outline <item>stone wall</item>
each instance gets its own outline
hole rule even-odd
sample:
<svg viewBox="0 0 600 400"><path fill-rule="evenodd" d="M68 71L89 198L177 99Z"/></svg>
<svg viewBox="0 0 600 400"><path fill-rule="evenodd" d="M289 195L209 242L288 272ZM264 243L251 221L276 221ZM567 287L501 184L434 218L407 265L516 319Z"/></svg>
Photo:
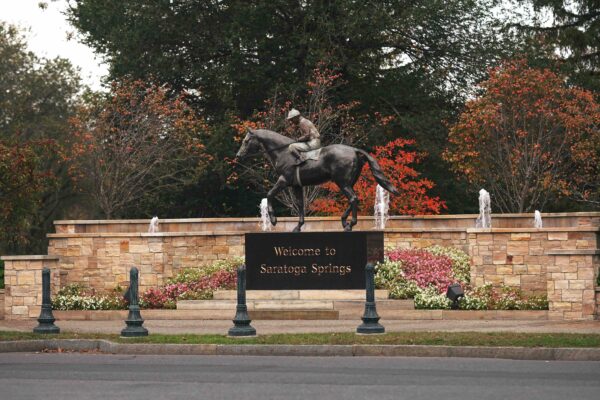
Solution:
<svg viewBox="0 0 600 400"><path fill-rule="evenodd" d="M546 293L546 286L548 267L562 260L557 261L553 251L558 250L594 250L598 248L598 229L590 227L574 228L519 229L468 229L469 253L472 257L471 279L476 286L491 283L495 285L503 284L520 288L525 291L539 294Z"/></svg>
<svg viewBox="0 0 600 400"><path fill-rule="evenodd" d="M258 219L193 219L162 221L160 233L146 233L148 221L56 221L57 233L49 234L49 257L35 256L6 257L6 270L7 302L5 306L7 318L36 317L41 303L41 269L44 264L53 268L56 287L72 283L80 283L99 290L110 290L117 286L125 287L128 283L127 271L134 265L140 269L141 290L163 284L182 268L202 266L215 260L244 255L244 228L258 230ZM424 248L435 244L460 248L472 256L472 282L477 285L488 283L518 287L529 293L549 294L551 318L576 319L590 319L597 314L598 307L595 301L594 280L600 265L598 240L600 213L544 214L545 229L519 228L472 229L475 216L392 217L392 227L385 230L385 247ZM338 218L311 218L307 230L337 230ZM517 225L525 225L533 221L531 215L495 216L494 224L502 226L511 221ZM283 219L276 230L290 230L295 224L295 219ZM361 218L362 229L372 229L372 219ZM224 228L237 228L229 231Z"/></svg>
<svg viewBox="0 0 600 400"><path fill-rule="evenodd" d="M109 290L119 286L124 287L128 285L128 271L133 266L137 266L140 272L140 290L162 285L182 268L203 266L217 260L222 260L236 256L243 256L243 234L237 233L199 233L140 233L114 234L106 233L60 234L51 235L48 251L49 254L60 258L60 268L64 275L63 284L82 283L89 287L101 290Z"/></svg>
<svg viewBox="0 0 600 400"><path fill-rule="evenodd" d="M4 319L18 319L35 318L39 316L42 302L42 295L41 291L42 283L42 270L45 266L51 269L51 289L53 294L60 288L59 258L54 256L32 255L30 256L7 256L1 257L5 264L5 282Z"/></svg>
<svg viewBox="0 0 600 400"><path fill-rule="evenodd" d="M547 293L549 301L549 318L558 319L593 319L599 315L595 295L595 285L600 263L600 252L596 250L550 250L549 254L554 257L554 263L548 266Z"/></svg>

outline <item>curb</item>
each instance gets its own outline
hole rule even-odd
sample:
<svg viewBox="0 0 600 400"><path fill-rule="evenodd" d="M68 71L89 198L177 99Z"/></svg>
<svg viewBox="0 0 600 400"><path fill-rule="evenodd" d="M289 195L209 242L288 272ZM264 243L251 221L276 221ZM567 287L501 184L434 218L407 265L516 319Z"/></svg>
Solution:
<svg viewBox="0 0 600 400"><path fill-rule="evenodd" d="M228 345L206 344L139 344L117 343L106 340L64 339L46 339L44 340L12 341L0 342L0 353L17 352L38 352L46 350L84 351L98 351L103 353L141 355L201 355L288 356L340 357L365 356L388 357L448 357L471 358L489 358L523 360L580 361L600 361L600 348L548 348L502 347L455 346L397 345Z"/></svg>

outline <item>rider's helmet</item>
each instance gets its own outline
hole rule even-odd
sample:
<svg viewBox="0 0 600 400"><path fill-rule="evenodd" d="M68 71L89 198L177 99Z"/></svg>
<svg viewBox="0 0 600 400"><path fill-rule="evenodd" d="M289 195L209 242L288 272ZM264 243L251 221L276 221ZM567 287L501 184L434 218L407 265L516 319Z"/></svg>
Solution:
<svg viewBox="0 0 600 400"><path fill-rule="evenodd" d="M296 109L292 108L289 112L287 116L287 120L290 120L296 117L301 115L300 112Z"/></svg>

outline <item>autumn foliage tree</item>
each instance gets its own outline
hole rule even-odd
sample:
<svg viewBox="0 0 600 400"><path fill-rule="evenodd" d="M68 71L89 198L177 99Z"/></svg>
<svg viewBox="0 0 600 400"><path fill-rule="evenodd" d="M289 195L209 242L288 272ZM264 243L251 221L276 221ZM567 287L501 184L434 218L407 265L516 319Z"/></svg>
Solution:
<svg viewBox="0 0 600 400"><path fill-rule="evenodd" d="M425 178L419 178L419 173L412 167L421 160L423 155L407 149L407 147L414 144L414 140L398 138L382 146L376 146L372 155L376 158L384 173L401 194L397 196L390 195L389 214L413 215L422 214L438 214L446 207L445 202L438 197L429 196L428 191L435 186L433 182ZM365 215L373 214L376 187L377 185L368 167L366 163L354 188L360 203L360 214ZM321 214L338 214L344 211L348 206L347 199L340 194L334 184L330 183L323 186L327 194L312 203L312 210Z"/></svg>
<svg viewBox="0 0 600 400"><path fill-rule="evenodd" d="M564 78L547 69L534 69L524 61L511 61L489 71L489 79L481 84L482 95L466 104L466 109L455 124L450 127L448 145L444 155L458 175L467 179L475 185L482 186L491 191L496 207L503 212L525 212L542 209L553 196L568 196L584 201L597 201L600 157L600 107L591 92L575 87L566 86Z"/></svg>
<svg viewBox="0 0 600 400"><path fill-rule="evenodd" d="M82 109L77 117L72 120L73 133L76 140L73 146L71 173L107 218L120 216L138 202L163 192L168 192L194 181L198 172L210 158L204 151L202 138L207 132L206 126L187 105L182 96L172 97L167 87L138 80L126 80L114 83L107 98L97 99Z"/></svg>
<svg viewBox="0 0 600 400"><path fill-rule="evenodd" d="M44 167L43 157L44 153L56 151L57 147L55 142L51 140L41 140L18 142L0 138L0 249L10 253L29 243L31 226L36 220L36 211L42 204L43 194L55 184L55 176Z"/></svg>

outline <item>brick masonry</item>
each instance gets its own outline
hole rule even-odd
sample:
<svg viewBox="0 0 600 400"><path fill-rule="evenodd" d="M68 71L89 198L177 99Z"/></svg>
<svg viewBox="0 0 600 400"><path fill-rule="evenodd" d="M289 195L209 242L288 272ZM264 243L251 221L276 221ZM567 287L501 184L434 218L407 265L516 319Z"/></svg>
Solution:
<svg viewBox="0 0 600 400"><path fill-rule="evenodd" d="M41 291L42 283L42 268L47 267L51 269L51 285L52 293L56 293L60 286L59 263L58 257L50 256L32 256L12 256L2 257L5 263L4 319L17 319L38 318L42 302L42 295Z"/></svg>
<svg viewBox="0 0 600 400"><path fill-rule="evenodd" d="M216 260L244 255L244 228L257 229L257 219L205 219L200 220L171 220L161 223L161 233L144 233L147 226L138 221L60 221L56 223L57 233L48 235L50 240L47 256L29 256L5 257L6 288L5 313L7 318L37 317L41 300L41 270L44 264L53 270L53 288L72 283L80 283L99 290L112 289L117 286L125 287L128 283L127 270L134 265L140 269L140 290L161 285L182 268L202 266ZM513 228L470 229L472 216L394 217L396 223L385 231L385 247L421 248L436 244L460 248L472 256L471 276L473 284L480 285L488 283L518 287L529 293L548 294L550 305L549 317L559 319L592 319L598 313L600 298L595 292L595 280L600 264L598 240L600 213L556 214L555 219L549 218L549 225L560 225L541 229L523 227ZM309 222L310 230L330 230L338 221L331 218L313 219ZM515 215L494 220L502 227L510 220L521 226L526 224L524 216ZM285 230L292 227L294 220L284 221L277 230ZM363 218L362 225L373 222ZM234 228L239 230L228 231L224 228Z"/></svg>

